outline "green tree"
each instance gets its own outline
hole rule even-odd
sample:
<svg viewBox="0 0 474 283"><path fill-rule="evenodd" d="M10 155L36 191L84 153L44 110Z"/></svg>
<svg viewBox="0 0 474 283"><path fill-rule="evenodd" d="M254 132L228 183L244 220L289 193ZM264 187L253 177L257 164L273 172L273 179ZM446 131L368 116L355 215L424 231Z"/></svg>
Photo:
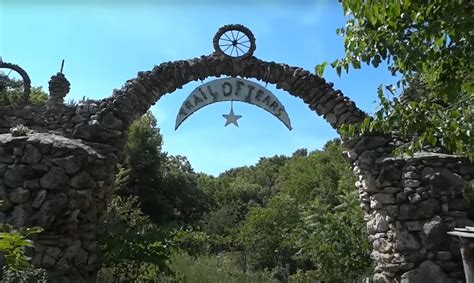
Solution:
<svg viewBox="0 0 474 283"><path fill-rule="evenodd" d="M278 184L281 189L292 197L303 203L312 200L316 198L324 204L334 206L338 204L337 195L345 192L354 190L354 181L348 164L344 159L342 152L344 148L337 139L327 143L322 150L315 151L307 156L301 156L297 155L290 160L281 170L278 180Z"/></svg>
<svg viewBox="0 0 474 283"><path fill-rule="evenodd" d="M278 182L282 193L286 194L297 200L300 213L300 224L292 229L293 244L297 251L292 257L293 262L299 270L292 278L295 280L304 278L310 281L339 282L346 282L363 276L370 272L370 260L365 221L363 219L363 212L359 206L357 189L354 184L355 180L349 165L343 158L344 149L339 140L332 140L325 145L322 150L313 152L306 156L295 156L282 168Z"/></svg>
<svg viewBox="0 0 474 283"><path fill-rule="evenodd" d="M149 112L133 123L129 131L128 141L124 148L123 159L120 165L116 181L117 193L123 196L139 196L141 209L146 214L156 223L161 225L170 224L174 222L188 222L199 217L206 209L205 195L198 189L197 176L186 157L168 155L162 151L162 137L156 125L156 118Z"/></svg>
<svg viewBox="0 0 474 283"><path fill-rule="evenodd" d="M311 267L306 270L315 279L325 282L352 282L357 279L362 279L370 275L371 269L370 251L366 229L366 224L363 218L363 211L360 209L356 190L351 193L347 193L338 196L339 204L333 208L323 204L316 199L305 205L302 209L302 216L303 224L296 229L296 246L300 249L295 257L303 262L307 262L306 267Z"/></svg>
<svg viewBox="0 0 474 283"><path fill-rule="evenodd" d="M162 175L160 171L165 160L166 156L161 152L162 142L162 137L156 125L156 120L151 113L147 113L131 125L128 136L128 140L123 152L123 161L120 165L116 181L117 190L118 194L125 196L138 196L140 199L141 210L155 220L163 217L163 213L157 203L162 202L159 185L160 184Z"/></svg>
<svg viewBox="0 0 474 283"><path fill-rule="evenodd" d="M277 270L276 278L284 280L287 279L290 273L295 272L294 256L297 251L294 234L295 229L301 225L301 219L300 210L297 201L285 194L281 194L274 197L266 207L256 207L252 209L243 227L241 234L242 240L248 260L249 265L255 270L262 270L266 268Z"/></svg>
<svg viewBox="0 0 474 283"><path fill-rule="evenodd" d="M18 100L21 95L23 91L23 81L15 79L11 79L4 74L0 73L0 106L10 105L11 104ZM37 105L45 105L48 99L47 93L42 90L42 87L37 87L33 86L31 89L30 98L30 102Z"/></svg>
<svg viewBox="0 0 474 283"><path fill-rule="evenodd" d="M119 196L115 196L109 205L108 210L108 216L105 222L106 231L105 236L102 242L103 260L103 268L101 272L102 281L112 280L124 280L132 282L142 282L151 280L157 277L159 273L168 271L167 259L170 253L169 247L166 241L166 235L140 210L138 197L133 197L123 198Z"/></svg>
<svg viewBox="0 0 474 283"><path fill-rule="evenodd" d="M402 79L394 86L387 86L385 94L383 87L379 87L380 108L374 117L369 118L359 127L362 133L370 131L381 132L389 132L394 131L409 141L408 153L420 149L425 145L440 146L452 153L464 154L474 160L473 118L474 108L474 65L472 59L474 55L474 17L474 2L467 0L435 0L421 1L397 0L375 1L346 0L341 3L348 18L346 26L336 31L345 38L346 57L331 63L340 75L343 68L347 72L351 66L358 70L363 63L370 64L377 68L384 61L393 75L397 75ZM358 129L347 127L344 134L352 134ZM394 95L393 99L385 95Z"/></svg>

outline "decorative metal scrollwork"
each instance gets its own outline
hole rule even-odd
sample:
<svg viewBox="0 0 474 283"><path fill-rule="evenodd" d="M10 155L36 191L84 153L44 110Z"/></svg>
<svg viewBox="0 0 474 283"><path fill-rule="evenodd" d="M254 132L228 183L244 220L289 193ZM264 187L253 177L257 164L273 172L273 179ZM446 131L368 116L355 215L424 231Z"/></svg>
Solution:
<svg viewBox="0 0 474 283"><path fill-rule="evenodd" d="M15 64L4 62L0 59L0 69L9 69L18 73L21 77L23 81L23 92L17 101L12 104L4 106L0 105L0 109L5 109L23 106L28 103L31 91L31 82L29 77L25 70L19 66ZM7 88L6 81L0 79L0 92Z"/></svg>
<svg viewBox="0 0 474 283"><path fill-rule="evenodd" d="M231 25L226 25L220 28L216 34L213 39L213 43L216 53L220 55L224 55L229 57L242 59L247 58L252 56L256 48L255 38L253 34L249 29L242 25L238 24L233 24Z"/></svg>

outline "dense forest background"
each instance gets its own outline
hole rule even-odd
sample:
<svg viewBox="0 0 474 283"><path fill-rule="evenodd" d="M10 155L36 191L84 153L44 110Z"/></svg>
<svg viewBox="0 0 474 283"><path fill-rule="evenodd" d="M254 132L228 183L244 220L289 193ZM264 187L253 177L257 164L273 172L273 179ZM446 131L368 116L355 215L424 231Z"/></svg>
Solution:
<svg viewBox="0 0 474 283"><path fill-rule="evenodd" d="M256 165L230 169L216 177L201 173L196 173L185 157L168 155L161 150L163 140L152 114L148 113L132 125L123 158L116 180L116 193L109 209L110 214L104 246L104 266L101 272L104 280L119 279L136 281L157 280L168 282L257 282L289 281L302 282L319 280L340 282L361 278L370 273L369 251L362 211L359 207L354 177L347 162L343 158L343 147L339 140L329 141L323 149L310 152L306 149L299 149L289 156L262 157Z"/></svg>

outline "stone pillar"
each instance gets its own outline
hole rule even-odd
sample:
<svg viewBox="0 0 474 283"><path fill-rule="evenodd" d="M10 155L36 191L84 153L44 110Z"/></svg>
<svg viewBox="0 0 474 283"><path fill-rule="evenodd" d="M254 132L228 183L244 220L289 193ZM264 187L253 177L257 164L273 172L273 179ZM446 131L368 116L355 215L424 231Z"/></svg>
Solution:
<svg viewBox="0 0 474 283"><path fill-rule="evenodd" d="M59 72L58 74L52 76L49 82L49 98L47 103L48 107L55 107L62 106L64 103L64 97L66 96L70 89L70 85L69 81L65 78L64 74Z"/></svg>
<svg viewBox="0 0 474 283"><path fill-rule="evenodd" d="M467 159L451 155L431 153L421 153L401 158L389 157L389 153L394 144L390 139L382 137L363 137L349 152L349 157L354 161L354 171L358 176L357 185L359 189L361 205L365 211L369 238L373 248L371 256L375 264L374 282L462 282L464 277L463 268L459 247L446 233L456 227L461 227L474 224L467 216L468 203L463 197L463 190L468 182L474 179L474 167Z"/></svg>
<svg viewBox="0 0 474 283"><path fill-rule="evenodd" d="M35 243L33 259L34 265L47 269L50 282L94 282L100 265L99 241L103 232L103 222L108 201L110 199L116 161L115 152L106 146L94 147L85 144L80 140L74 140L51 134L31 133L24 136L14 137L10 134L0 134L0 196L4 201L0 209L0 219L2 223L8 223L16 227L42 226L45 230L33 239Z"/></svg>

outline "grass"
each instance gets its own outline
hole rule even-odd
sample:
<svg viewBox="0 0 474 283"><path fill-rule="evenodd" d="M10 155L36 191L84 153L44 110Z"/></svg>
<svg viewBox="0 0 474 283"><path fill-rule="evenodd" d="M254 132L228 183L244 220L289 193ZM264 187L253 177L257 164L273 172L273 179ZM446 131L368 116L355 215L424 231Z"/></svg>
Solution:
<svg viewBox="0 0 474 283"><path fill-rule="evenodd" d="M218 255L206 256L200 256L196 258L191 257L185 253L177 253L172 256L170 265L171 269L175 274L172 278L168 277L164 278L160 278L159 282L208 283L219 283L223 282L228 283L273 283L278 282L272 279L270 273L260 272L257 273L245 272L240 268L236 259L232 254L228 253Z"/></svg>

